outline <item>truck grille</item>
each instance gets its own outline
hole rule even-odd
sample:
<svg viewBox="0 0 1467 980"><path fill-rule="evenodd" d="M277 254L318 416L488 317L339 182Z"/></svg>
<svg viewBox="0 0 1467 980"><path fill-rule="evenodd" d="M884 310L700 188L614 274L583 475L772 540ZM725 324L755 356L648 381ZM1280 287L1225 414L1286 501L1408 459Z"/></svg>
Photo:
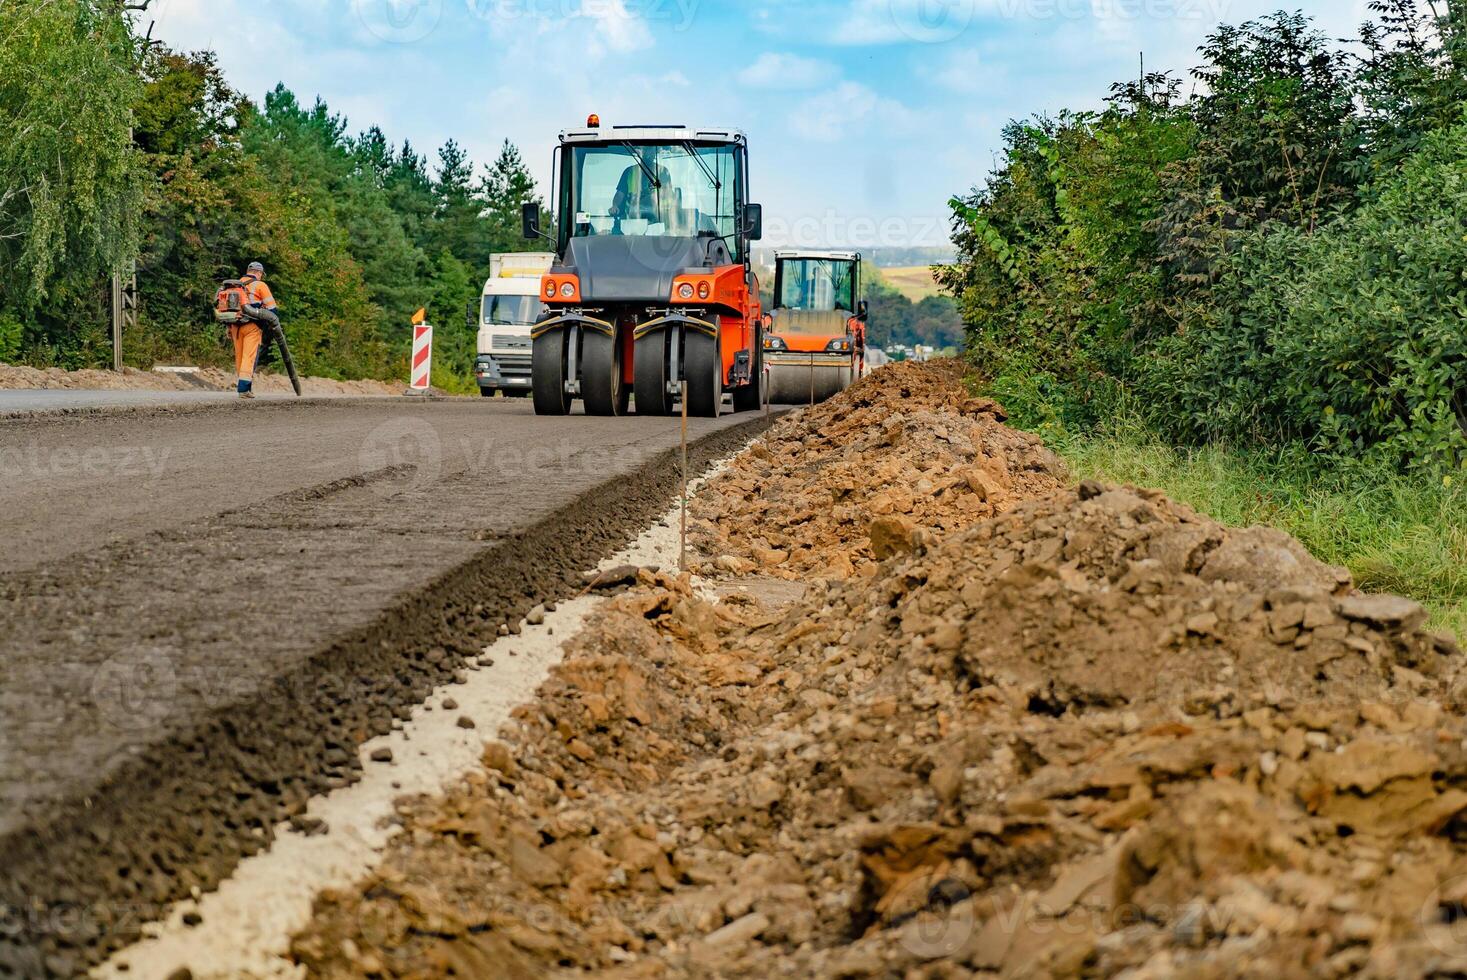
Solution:
<svg viewBox="0 0 1467 980"><path fill-rule="evenodd" d="M492 348L497 349L515 349L530 350L532 346L531 338L527 336L505 335L492 335Z"/></svg>
<svg viewBox="0 0 1467 980"><path fill-rule="evenodd" d="M506 377L520 377L529 378L532 373L532 357L529 353L521 355L499 355L494 358L499 367L502 375Z"/></svg>

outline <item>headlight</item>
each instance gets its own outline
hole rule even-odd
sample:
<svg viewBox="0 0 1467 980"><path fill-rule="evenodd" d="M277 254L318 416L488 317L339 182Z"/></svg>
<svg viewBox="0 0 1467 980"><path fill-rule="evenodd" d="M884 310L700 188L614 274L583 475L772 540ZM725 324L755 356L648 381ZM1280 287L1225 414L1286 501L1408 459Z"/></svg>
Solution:
<svg viewBox="0 0 1467 980"><path fill-rule="evenodd" d="M787 345L782 338L775 336L766 336L764 340L764 347L768 350L782 350L787 349Z"/></svg>
<svg viewBox="0 0 1467 980"><path fill-rule="evenodd" d="M680 284L677 291L680 299L685 300L691 300L695 293L694 287L689 283L684 282Z"/></svg>
<svg viewBox="0 0 1467 980"><path fill-rule="evenodd" d="M836 338L829 342L826 349L829 352L844 352L851 350L851 342L849 338Z"/></svg>
<svg viewBox="0 0 1467 980"><path fill-rule="evenodd" d="M560 288L560 296L564 299L569 299L573 297L575 293L575 286L570 282L568 281L563 283Z"/></svg>

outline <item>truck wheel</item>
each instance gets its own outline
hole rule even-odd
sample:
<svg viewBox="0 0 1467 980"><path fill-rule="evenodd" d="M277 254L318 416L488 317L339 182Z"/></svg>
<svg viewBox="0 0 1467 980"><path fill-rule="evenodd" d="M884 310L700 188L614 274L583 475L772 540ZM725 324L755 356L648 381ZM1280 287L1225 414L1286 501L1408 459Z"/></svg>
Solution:
<svg viewBox="0 0 1467 980"><path fill-rule="evenodd" d="M532 356L532 390L535 414L549 416L570 414L571 399L566 390L566 359L569 330L561 329L549 332L534 340Z"/></svg>
<svg viewBox="0 0 1467 980"><path fill-rule="evenodd" d="M751 383L735 389L733 393L733 404L735 412L759 411L763 406L763 340L761 327L756 328L753 353L751 360Z"/></svg>
<svg viewBox="0 0 1467 980"><path fill-rule="evenodd" d="M684 335L685 351L685 373L687 380L688 415L698 417L717 418L721 414L723 390L723 368L719 339L693 330L687 330Z"/></svg>
<svg viewBox="0 0 1467 980"><path fill-rule="evenodd" d="M637 414L649 416L669 416L675 411L674 397L667 392L671 375L669 360L669 330L660 330L636 340L634 351L634 391Z"/></svg>
<svg viewBox="0 0 1467 980"><path fill-rule="evenodd" d="M623 381L620 346L613 337L594 331L586 331L582 345L582 395L587 415L618 416L627 414L630 393Z"/></svg>

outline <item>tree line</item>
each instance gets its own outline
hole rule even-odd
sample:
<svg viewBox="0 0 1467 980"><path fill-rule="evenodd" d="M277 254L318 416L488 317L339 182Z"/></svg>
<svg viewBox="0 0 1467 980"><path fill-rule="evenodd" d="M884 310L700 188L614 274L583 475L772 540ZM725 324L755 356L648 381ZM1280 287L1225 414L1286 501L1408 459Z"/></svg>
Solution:
<svg viewBox="0 0 1467 980"><path fill-rule="evenodd" d="M1104 109L1033 118L1008 125L1000 164L981 186L952 202L960 262L937 273L962 310L969 356L994 387L1028 422L1084 429L1136 414L1162 434L1182 444L1304 445L1330 466L1365 464L1431 472L1467 461L1467 8L1464 0L1376 0L1357 35L1343 42L1326 37L1302 14L1281 12L1249 23L1220 27L1208 37L1190 85L1166 72L1114 84Z"/></svg>
<svg viewBox="0 0 1467 980"><path fill-rule="evenodd" d="M963 326L955 301L947 295L927 295L915 301L883 279L877 266L869 266L863 271L866 295L870 304L870 316L867 326L867 344L884 349L894 345L903 347L930 346L938 350L959 349L963 343Z"/></svg>
<svg viewBox="0 0 1467 980"><path fill-rule="evenodd" d="M164 361L224 364L228 359L209 311L218 280L239 275L248 260L264 261L283 312L294 355L304 371L330 377L405 377L408 321L421 305L440 327L435 383L467 388L475 340L463 313L479 296L491 252L525 249L519 233L519 209L537 193L519 152L507 140L494 163L480 169L452 139L430 158L409 143L395 144L377 127L356 134L320 99L307 107L281 85L256 104L231 88L211 52L181 53L141 39L117 0L39 0L0 5L0 360L76 368L110 361L110 278L115 270L138 269L140 329L124 339L126 363L145 366Z"/></svg>

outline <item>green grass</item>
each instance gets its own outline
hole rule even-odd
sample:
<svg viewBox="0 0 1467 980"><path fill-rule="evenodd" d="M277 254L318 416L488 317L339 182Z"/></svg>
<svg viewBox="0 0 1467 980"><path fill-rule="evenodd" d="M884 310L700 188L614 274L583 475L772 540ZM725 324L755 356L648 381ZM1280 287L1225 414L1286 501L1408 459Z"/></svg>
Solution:
<svg viewBox="0 0 1467 980"><path fill-rule="evenodd" d="M1304 451L1242 453L1218 446L1183 451L1166 445L1137 427L1106 435L1076 436L1049 430L1044 433L1053 448L1068 460L1077 477L1159 488L1175 499L1230 526L1272 525L1293 534L1323 561L1348 567L1363 590L1397 593L1416 599L1432 612L1432 626L1467 639L1467 494L1459 484L1437 477L1322 472Z"/></svg>

